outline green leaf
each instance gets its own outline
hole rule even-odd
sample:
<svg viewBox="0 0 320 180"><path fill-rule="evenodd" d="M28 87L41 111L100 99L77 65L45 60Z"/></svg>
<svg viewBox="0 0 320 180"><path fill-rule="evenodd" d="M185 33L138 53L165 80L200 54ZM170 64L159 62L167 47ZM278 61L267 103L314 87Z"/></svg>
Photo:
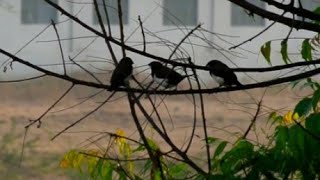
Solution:
<svg viewBox="0 0 320 180"><path fill-rule="evenodd" d="M222 141L217 147L213 156L213 160L214 159L220 155L223 151L225 148L227 144L227 142L226 141Z"/></svg>
<svg viewBox="0 0 320 180"><path fill-rule="evenodd" d="M212 144L216 142L218 139L218 138L213 137L209 137L207 138L208 144Z"/></svg>
<svg viewBox="0 0 320 180"><path fill-rule="evenodd" d="M320 99L320 89L319 89L315 91L313 96L312 99L312 106L314 111L315 111L318 103Z"/></svg>
<svg viewBox="0 0 320 180"><path fill-rule="evenodd" d="M176 179L180 178L180 179L186 176L187 176L186 170L187 172L188 167L186 163L178 163L180 164L175 164L168 167L168 170L171 177L174 177L171 179Z"/></svg>
<svg viewBox="0 0 320 180"><path fill-rule="evenodd" d="M146 149L144 145L139 145L136 149L132 150L132 153L138 152L145 151L145 149Z"/></svg>
<svg viewBox="0 0 320 180"><path fill-rule="evenodd" d="M159 148L156 142L153 140L149 138L147 138L148 145L150 146L151 150L155 151L159 149Z"/></svg>
<svg viewBox="0 0 320 180"><path fill-rule="evenodd" d="M287 43L287 39L286 39L282 41L281 42L281 52L282 58L285 64L288 64L288 62L292 62L291 61L288 55L287 48L288 47Z"/></svg>
<svg viewBox="0 0 320 180"><path fill-rule="evenodd" d="M305 97L307 98L302 99L296 106L294 110L294 112L298 113L299 117L306 115L310 112L313 106L312 107L313 102L312 98L311 98Z"/></svg>
<svg viewBox="0 0 320 180"><path fill-rule="evenodd" d="M271 65L271 61L270 57L271 51L271 41L267 41L269 42L266 42L263 46L262 45L260 50L262 54L268 63L270 65Z"/></svg>
<svg viewBox="0 0 320 180"><path fill-rule="evenodd" d="M309 39L305 39L302 44L302 48L301 53L302 57L305 61L309 61L312 60L312 47L309 42Z"/></svg>
<svg viewBox="0 0 320 180"><path fill-rule="evenodd" d="M277 126L275 134L276 140L275 138L276 143L276 147L279 149L283 149L286 145L287 139L288 141L289 134L289 130L287 126Z"/></svg>
<svg viewBox="0 0 320 180"><path fill-rule="evenodd" d="M113 165L109 163L104 163L107 165L103 166L103 169L101 169L101 174L103 178L101 179L107 180L111 180L113 179L113 175L114 167Z"/></svg>
<svg viewBox="0 0 320 180"><path fill-rule="evenodd" d="M156 172L155 170L154 177L151 179L156 180L162 180L161 175L161 173L158 169Z"/></svg>
<svg viewBox="0 0 320 180"><path fill-rule="evenodd" d="M254 145L251 143L245 140L241 140L237 142L237 143L231 150L225 153L221 160L221 170L222 172L227 174L234 173L238 173L248 161L252 158L253 158L254 150Z"/></svg>
<svg viewBox="0 0 320 180"><path fill-rule="evenodd" d="M320 15L320 7L318 7L314 10L313 11L313 12ZM318 25L320 24L320 21L319 20L315 20L312 22Z"/></svg>
<svg viewBox="0 0 320 180"><path fill-rule="evenodd" d="M291 89L293 89L302 81L300 80L296 80L291 82L292 85Z"/></svg>
<svg viewBox="0 0 320 180"><path fill-rule="evenodd" d="M294 159L296 160L296 164L298 164L304 161L305 149L305 133L301 127L296 124L289 129L289 136L288 145L292 154L293 158Z"/></svg>
<svg viewBox="0 0 320 180"><path fill-rule="evenodd" d="M306 122L305 123L307 131L308 129L311 133L315 133L313 134L320 136L320 113L315 113L317 114L312 114L306 118Z"/></svg>
<svg viewBox="0 0 320 180"><path fill-rule="evenodd" d="M126 176L125 172L121 171L119 173L118 171L119 178L117 179L122 180L127 180L127 176Z"/></svg>

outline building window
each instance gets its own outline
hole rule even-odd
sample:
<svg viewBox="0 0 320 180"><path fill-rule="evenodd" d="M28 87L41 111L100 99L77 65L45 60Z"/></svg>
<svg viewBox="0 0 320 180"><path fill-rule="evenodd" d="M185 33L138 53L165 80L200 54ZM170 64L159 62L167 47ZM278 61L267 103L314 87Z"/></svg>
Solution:
<svg viewBox="0 0 320 180"><path fill-rule="evenodd" d="M248 14L245 9L242 8L232 3L231 6L231 25L234 26L264 26L265 24L265 20L259 16L258 15L254 15L253 17L249 15ZM264 2L255 0L249 0L249 2L261 8L266 9L266 5Z"/></svg>
<svg viewBox="0 0 320 180"><path fill-rule="evenodd" d="M119 24L118 9L118 1L116 0L105 0L106 7L108 12L108 16L109 18L110 24ZM129 4L128 0L121 0L122 14L122 18L123 24L128 24L129 18L128 14L129 12ZM106 20L106 18L105 11L103 5L103 0L97 0L99 8L99 11L104 23L108 22ZM94 6L93 9L93 22L94 24L98 24L99 23L97 15Z"/></svg>
<svg viewBox="0 0 320 180"><path fill-rule="evenodd" d="M44 1L42 0L21 0L21 22L24 24L45 24L50 23L51 20L57 21L57 10L52 7ZM57 3L57 0L51 0L52 2Z"/></svg>
<svg viewBox="0 0 320 180"><path fill-rule="evenodd" d="M197 0L164 0L163 4L164 8L163 13L163 24L166 25L181 25L192 26L197 24L198 18L198 4Z"/></svg>

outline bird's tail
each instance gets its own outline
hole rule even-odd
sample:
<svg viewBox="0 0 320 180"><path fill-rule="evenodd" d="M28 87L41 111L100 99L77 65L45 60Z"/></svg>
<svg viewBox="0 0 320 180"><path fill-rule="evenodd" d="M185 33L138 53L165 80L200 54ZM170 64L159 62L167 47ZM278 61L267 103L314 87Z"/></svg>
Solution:
<svg viewBox="0 0 320 180"><path fill-rule="evenodd" d="M112 83L107 90L108 91L114 91L116 88Z"/></svg>
<svg viewBox="0 0 320 180"><path fill-rule="evenodd" d="M238 86L242 86L244 85L237 80L235 84Z"/></svg>

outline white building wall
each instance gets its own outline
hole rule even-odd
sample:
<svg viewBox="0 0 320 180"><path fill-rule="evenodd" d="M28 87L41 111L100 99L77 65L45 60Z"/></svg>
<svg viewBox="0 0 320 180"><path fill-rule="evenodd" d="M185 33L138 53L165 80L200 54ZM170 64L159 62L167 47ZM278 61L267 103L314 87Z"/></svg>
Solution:
<svg viewBox="0 0 320 180"><path fill-rule="evenodd" d="M240 52L243 58L227 55L231 59L229 60L219 52L211 48L202 48L194 46L193 52L190 45L182 46L187 49L190 56L194 59L197 64L205 65L208 60L215 59L220 59L233 67L245 67L268 66L263 57L259 55L260 47L267 41L271 39L284 38L287 34L289 28L280 24L278 24L257 38L241 47L252 52L252 54L239 48L235 51ZM249 38L262 30L272 22L266 21L265 27L235 27L231 25L231 5L229 1L223 0L198 0L198 21L203 24L202 27L211 31L228 35L237 36L237 38L231 38L225 37L225 39L235 44L239 43ZM48 25L27 25L21 24L21 0L1 0L2 4L0 10L0 20L2 27L0 30L0 47L13 53L18 50ZM155 32L177 28L173 26L164 26L162 17L163 10L161 6L162 0L153 1L147 0L129 0L129 24L124 26L126 39L132 32L137 31L127 40L128 44L135 42L142 41L142 38L137 20L138 14L143 19L148 18L143 24L147 31ZM52 64L61 62L61 57L58 44L57 42L38 42L36 41L52 40L57 39L52 27L50 27L32 43L20 52L18 56L37 64ZM89 4L84 4L78 3L71 4L66 1L59 0L59 4L75 14L81 10L77 15L79 19L100 30L99 25L93 25L93 6ZM92 36L92 34L72 21L67 21L58 25L59 32L61 38ZM105 44L104 40L100 38L75 60L91 60L90 56L98 56L104 58L110 58L110 55ZM93 38L62 41L66 60L70 54L72 58L87 45ZM175 30L156 34L177 44L188 31ZM9 77L22 76L33 73L30 69L19 66L15 63L13 72L8 71L6 74L0 74L0 80ZM171 51L169 48L153 44L147 46L147 52L164 57L168 57ZM280 41L272 43L273 52L272 57L273 64L280 64L282 61L279 53L280 49ZM224 43L215 36L207 33L205 37L214 42L227 50L231 45ZM145 64L151 60L129 52L128 55L135 59L137 66ZM295 42L289 46L290 48L289 52L296 52L299 47L299 42ZM302 31L297 33L294 31L292 35L307 37L313 34ZM118 26L113 26L113 35L120 38ZM113 46L115 50L117 57L121 58L121 51L119 47ZM49 66L50 70L61 71L61 66ZM249 80L250 78L242 73L238 73L240 79ZM58 14L59 21L65 21L67 18ZM158 40L147 35L147 41L154 41ZM254 75L258 79L268 79L270 75L258 77ZM8 59L0 54L1 62ZM78 2L89 3L93 1L83 0ZM193 39L195 43L204 43ZM142 49L142 46L137 46L138 49ZM98 64L100 68L105 65ZM278 11L274 7L273 11ZM201 74L207 74L205 71Z"/></svg>

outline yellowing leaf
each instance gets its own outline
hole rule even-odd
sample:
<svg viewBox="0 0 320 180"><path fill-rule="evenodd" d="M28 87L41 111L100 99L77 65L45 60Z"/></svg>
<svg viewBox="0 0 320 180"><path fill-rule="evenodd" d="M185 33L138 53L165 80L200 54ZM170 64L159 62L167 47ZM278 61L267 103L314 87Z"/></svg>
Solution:
<svg viewBox="0 0 320 180"><path fill-rule="evenodd" d="M63 169L70 167L70 166L69 162L65 159L64 159L60 161L59 166L61 168L65 168Z"/></svg>
<svg viewBox="0 0 320 180"><path fill-rule="evenodd" d="M299 117L298 113L295 112L294 114L294 112L290 110L291 111L289 111L285 114L283 119L284 123L288 125L294 123L294 121L298 120L299 118Z"/></svg>
<svg viewBox="0 0 320 180"><path fill-rule="evenodd" d="M122 137L116 137L116 141L119 146L122 146L120 145L126 141L125 138L121 138L125 136L125 131L124 130L119 128L118 130L117 128L116 135L120 136Z"/></svg>

